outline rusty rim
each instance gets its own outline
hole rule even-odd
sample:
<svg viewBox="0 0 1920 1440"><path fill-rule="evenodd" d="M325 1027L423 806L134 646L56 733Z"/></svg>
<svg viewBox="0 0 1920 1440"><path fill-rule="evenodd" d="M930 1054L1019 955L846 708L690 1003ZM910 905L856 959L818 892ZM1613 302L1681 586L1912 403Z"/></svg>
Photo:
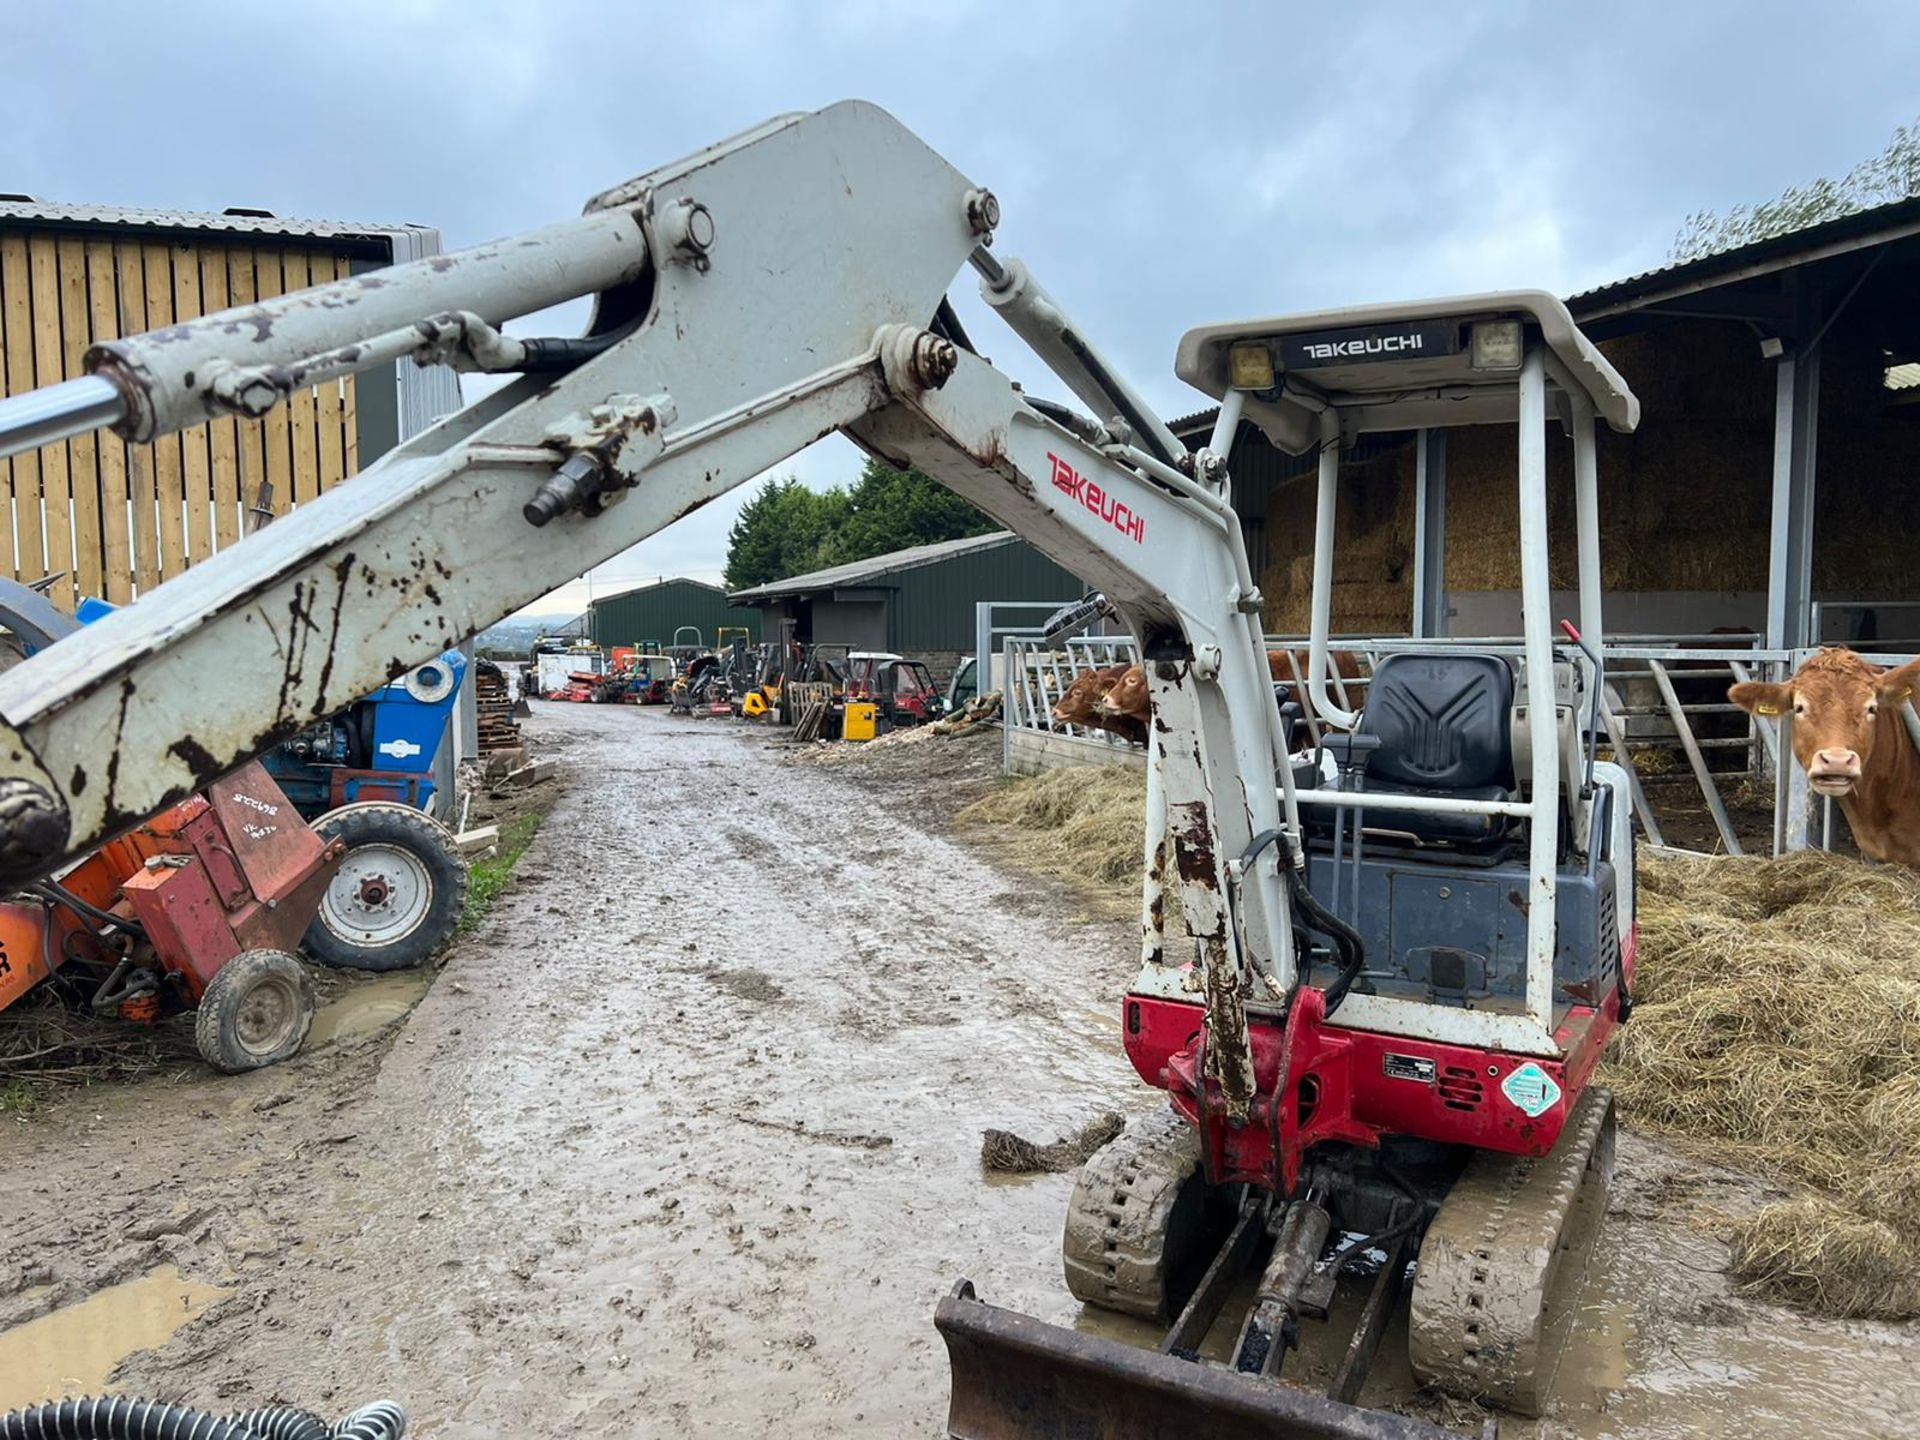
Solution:
<svg viewBox="0 0 1920 1440"><path fill-rule="evenodd" d="M234 1013L234 1034L241 1046L255 1055L273 1052L289 1040L299 1025L302 1010L301 999L294 981L281 974L267 974L260 977L248 990Z"/></svg>

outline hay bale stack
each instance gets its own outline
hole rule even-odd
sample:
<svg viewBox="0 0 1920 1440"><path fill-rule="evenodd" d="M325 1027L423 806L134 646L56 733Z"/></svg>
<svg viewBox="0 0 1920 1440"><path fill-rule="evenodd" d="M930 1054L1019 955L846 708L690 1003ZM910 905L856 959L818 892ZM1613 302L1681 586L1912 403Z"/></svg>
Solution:
<svg viewBox="0 0 1920 1440"><path fill-rule="evenodd" d="M1638 1009L1610 1052L1604 1073L1633 1124L1705 1142L1728 1158L1819 1189L1824 1198L1769 1207L1741 1225L1735 1237L1735 1270L1756 1289L1843 1315L1920 1315L1920 981L1920 876L1817 852L1779 859L1659 859L1640 866Z"/></svg>

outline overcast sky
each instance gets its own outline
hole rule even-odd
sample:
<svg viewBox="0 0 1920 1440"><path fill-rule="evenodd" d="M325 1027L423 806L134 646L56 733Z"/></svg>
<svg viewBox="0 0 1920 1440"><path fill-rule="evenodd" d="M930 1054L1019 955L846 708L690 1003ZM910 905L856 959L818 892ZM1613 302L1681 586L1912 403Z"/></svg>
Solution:
<svg viewBox="0 0 1920 1440"><path fill-rule="evenodd" d="M1242 4L914 4L875 0L829 5L342 0L300 7L11 0L0 23L0 189L55 200L201 209L256 205L286 215L433 224L451 249L576 214L589 195L777 113L859 96L885 106L1003 203L998 249L1022 256L1134 381L1170 416L1205 403L1170 375L1176 337L1199 321L1474 289L1538 286L1565 293L1660 264L1685 214L1768 197L1789 183L1843 172L1920 112L1920 6L1908 3L1648 3ZM597 594L667 573L718 579L728 529L750 485L595 572ZM834 439L785 466L816 486L852 479L858 454ZM1013 352L969 306L976 340L1005 364ZM576 583L535 609L579 609L587 587Z"/></svg>

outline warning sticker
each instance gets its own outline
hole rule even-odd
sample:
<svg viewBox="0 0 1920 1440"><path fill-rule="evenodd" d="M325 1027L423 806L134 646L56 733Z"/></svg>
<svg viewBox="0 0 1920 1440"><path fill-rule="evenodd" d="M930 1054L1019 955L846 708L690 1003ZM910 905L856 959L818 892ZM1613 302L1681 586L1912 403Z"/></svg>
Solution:
<svg viewBox="0 0 1920 1440"><path fill-rule="evenodd" d="M1515 1069L1502 1081L1501 1090L1513 1104L1531 1118L1536 1118L1556 1104L1562 1096L1561 1087L1543 1069L1533 1062L1527 1062Z"/></svg>

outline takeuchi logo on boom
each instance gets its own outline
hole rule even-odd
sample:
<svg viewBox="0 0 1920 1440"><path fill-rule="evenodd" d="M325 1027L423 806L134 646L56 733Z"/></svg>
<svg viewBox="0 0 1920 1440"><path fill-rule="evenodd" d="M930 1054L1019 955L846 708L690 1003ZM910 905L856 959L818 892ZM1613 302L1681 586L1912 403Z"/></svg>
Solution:
<svg viewBox="0 0 1920 1440"><path fill-rule="evenodd" d="M1076 471L1068 461L1049 452L1053 486L1137 543L1144 543L1144 519L1089 477Z"/></svg>

